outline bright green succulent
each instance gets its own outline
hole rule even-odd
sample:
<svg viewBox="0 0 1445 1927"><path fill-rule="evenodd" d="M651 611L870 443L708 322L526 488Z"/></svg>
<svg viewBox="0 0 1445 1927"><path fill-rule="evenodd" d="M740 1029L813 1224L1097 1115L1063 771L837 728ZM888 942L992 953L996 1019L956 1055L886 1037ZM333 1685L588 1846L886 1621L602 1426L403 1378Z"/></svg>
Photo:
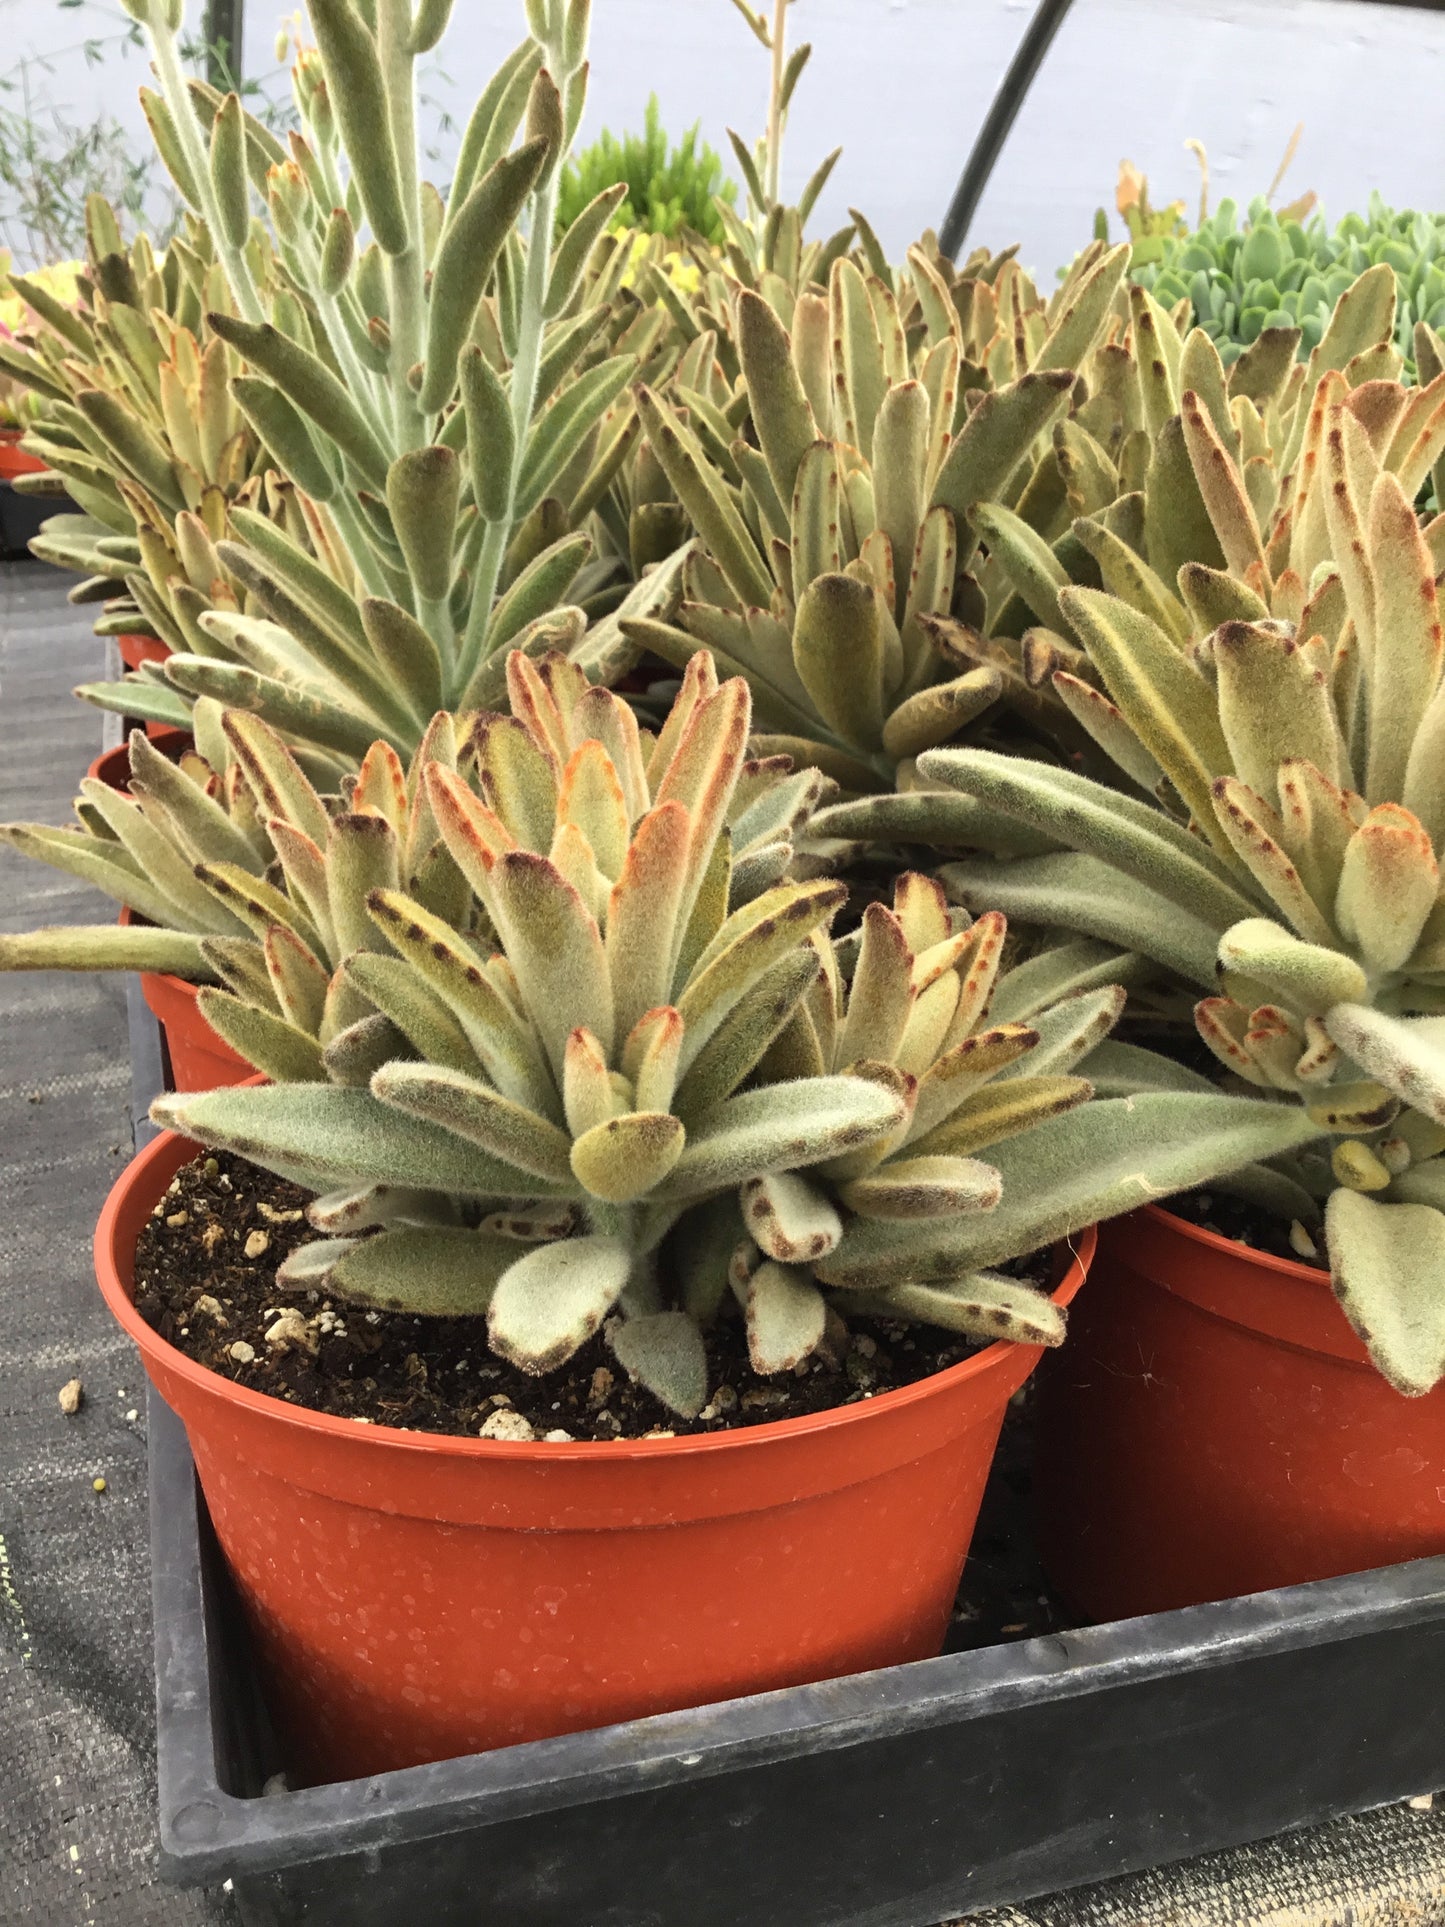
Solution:
<svg viewBox="0 0 1445 1927"><path fill-rule="evenodd" d="M725 232L713 201L736 202L737 186L725 176L720 158L706 143L700 143L700 122L693 125L672 148L661 125L659 104L655 93L648 99L642 135L625 135L619 140L606 130L564 163L559 186L558 227L563 231L598 194L621 183L627 191L612 217L613 225L677 239L685 228L715 247L722 242Z"/></svg>
<svg viewBox="0 0 1445 1927"><path fill-rule="evenodd" d="M1277 216L1261 197L1253 201L1242 224L1237 204L1227 199L1195 231L1160 237L1149 262L1134 262L1134 278L1166 306L1188 299L1195 323L1207 331L1228 366L1269 327L1299 328L1301 359L1319 344L1338 298L1369 268L1386 264L1395 278L1398 300L1396 345L1407 368L1414 367L1414 326L1422 321L1435 331L1445 330L1445 216L1391 209L1373 192L1365 214L1349 213L1331 231L1319 212L1306 222Z"/></svg>

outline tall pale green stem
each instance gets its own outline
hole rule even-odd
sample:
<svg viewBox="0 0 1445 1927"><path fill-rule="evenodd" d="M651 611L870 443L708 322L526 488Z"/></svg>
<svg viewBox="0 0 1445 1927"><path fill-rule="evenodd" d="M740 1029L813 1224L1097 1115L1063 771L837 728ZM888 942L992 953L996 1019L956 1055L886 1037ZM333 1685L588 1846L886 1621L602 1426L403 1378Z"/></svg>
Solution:
<svg viewBox="0 0 1445 1927"><path fill-rule="evenodd" d="M466 632L458 664L459 688L465 691L484 657L486 632L509 534L535 401L545 326L544 306L551 259L551 239L556 219L558 187L563 156L558 154L533 198L526 267L519 313L518 344L510 379L510 407L515 432L507 517L489 525L478 562ZM560 42L546 47L549 68L564 84L567 76Z"/></svg>
<svg viewBox="0 0 1445 1927"><path fill-rule="evenodd" d="M362 514L343 490L330 502L330 511L350 557L368 594L392 599L392 592L371 541Z"/></svg>
<svg viewBox="0 0 1445 1927"><path fill-rule="evenodd" d="M211 184L209 156L201 135L177 50L175 32L167 26L152 23L146 28L162 93L170 113L178 141L194 183L199 206L226 271L228 283L243 319L258 324L268 320L243 251L228 243Z"/></svg>
<svg viewBox="0 0 1445 1927"><path fill-rule="evenodd" d="M558 162L534 197L519 322L517 353L511 373L510 400L515 433L512 471L508 494L509 508L515 501L535 399L545 321L543 310L551 255L550 239L556 215ZM505 522L489 525L479 564L462 657L462 682L464 687L481 661L486 629L512 518L510 512Z"/></svg>
<svg viewBox="0 0 1445 1927"><path fill-rule="evenodd" d="M782 96L785 68L787 0L774 0L774 13L771 34L771 79L767 136L767 151L765 187L770 204L775 204L779 197L780 159L783 121Z"/></svg>
<svg viewBox="0 0 1445 1927"><path fill-rule="evenodd" d="M488 523L477 563L468 620L457 669L457 687L452 704L466 706L465 692L483 659L486 634L510 531L510 519Z"/></svg>
<svg viewBox="0 0 1445 1927"><path fill-rule="evenodd" d="M397 452L421 446L426 439L426 426L408 379L411 369L422 360L425 339L424 246L416 140L410 0L377 0L377 38L399 168L409 242L406 252L388 259L391 299L391 379Z"/></svg>

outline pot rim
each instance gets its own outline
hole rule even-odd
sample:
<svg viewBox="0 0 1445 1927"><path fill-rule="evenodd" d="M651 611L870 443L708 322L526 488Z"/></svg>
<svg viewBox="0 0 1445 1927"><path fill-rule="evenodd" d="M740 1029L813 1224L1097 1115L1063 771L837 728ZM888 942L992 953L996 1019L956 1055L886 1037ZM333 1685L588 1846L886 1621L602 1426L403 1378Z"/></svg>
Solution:
<svg viewBox="0 0 1445 1927"><path fill-rule="evenodd" d="M150 741L153 747L168 755L171 748L183 742L188 743L194 741L190 732L178 727L166 725ZM101 774L102 766L114 758L128 757L128 741L122 742L102 751L92 760L87 772L90 776L106 780ZM117 765L125 770L125 787L128 791L129 779L128 762Z"/></svg>
<svg viewBox="0 0 1445 1927"><path fill-rule="evenodd" d="M1223 1253L1246 1264L1255 1265L1299 1284L1319 1288L1331 1293L1330 1271L1262 1251L1239 1240L1198 1225L1161 1205L1151 1204L1142 1208L1143 1214L1163 1224L1170 1231L1213 1251Z"/></svg>
<svg viewBox="0 0 1445 1927"><path fill-rule="evenodd" d="M137 1153L117 1177L106 1198L93 1235L93 1256L98 1286L113 1316L140 1350L164 1353L165 1368L200 1392L225 1399L258 1418L361 1447L436 1453L492 1463L562 1462L583 1457L615 1463L661 1458L675 1459L764 1445L863 1423L875 1412L896 1412L1008 1365L1018 1353L1045 1349L1010 1340L996 1340L948 1369L854 1404L724 1432L667 1439L571 1440L564 1442L493 1440L401 1429L295 1406L237 1383L199 1363L161 1337L136 1311L133 1300L132 1251L125 1267L117 1262L116 1237L121 1211L159 1164L166 1180L192 1158L175 1154L192 1141L165 1130ZM1085 1281L1097 1245L1096 1225L1056 1242L1071 1254L1063 1276L1050 1295L1055 1304L1065 1309Z"/></svg>
<svg viewBox="0 0 1445 1927"><path fill-rule="evenodd" d="M1152 1286L1203 1314L1277 1345L1281 1344L1321 1360L1378 1375L1367 1348L1333 1290L1330 1272L1276 1256L1195 1225L1165 1208L1151 1205L1137 1211L1142 1262L1134 1265Z"/></svg>

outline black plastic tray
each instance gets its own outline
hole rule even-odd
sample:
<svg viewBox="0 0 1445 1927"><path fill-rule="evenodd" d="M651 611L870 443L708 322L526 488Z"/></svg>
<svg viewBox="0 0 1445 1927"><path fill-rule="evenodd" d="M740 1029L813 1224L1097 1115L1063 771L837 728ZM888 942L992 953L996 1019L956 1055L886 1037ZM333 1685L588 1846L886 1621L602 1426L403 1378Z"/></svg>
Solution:
<svg viewBox="0 0 1445 1927"><path fill-rule="evenodd" d="M264 1793L278 1765L231 1586L215 1548L180 1421L152 1394L150 1445L162 1868L187 1885L230 1880L246 1927L393 1927L411 1917L444 1927L927 1927L965 1912L1259 1838L1445 1785L1445 1725L1429 1711L1445 1702L1445 1557L1126 1622L1060 1633L327 1787ZM138 1119L160 1079L156 1028L132 994L133 1075Z"/></svg>
<svg viewBox="0 0 1445 1927"><path fill-rule="evenodd" d="M230 1878L247 1927L297 1922L390 1927L409 1917L440 1927L923 1927L963 1912L1257 1838L1445 1784L1445 1728L1425 1711L1445 1702L1445 1558L997 1647L331 1786L261 1795L275 1761L231 1594L209 1534L180 1423L153 1395L150 1422L162 1864L169 1877L191 1884Z"/></svg>
<svg viewBox="0 0 1445 1927"><path fill-rule="evenodd" d="M0 480L0 559L17 559L27 555L29 541L39 534L41 524L50 517L72 509L74 505L65 497L36 497L19 494L8 481Z"/></svg>

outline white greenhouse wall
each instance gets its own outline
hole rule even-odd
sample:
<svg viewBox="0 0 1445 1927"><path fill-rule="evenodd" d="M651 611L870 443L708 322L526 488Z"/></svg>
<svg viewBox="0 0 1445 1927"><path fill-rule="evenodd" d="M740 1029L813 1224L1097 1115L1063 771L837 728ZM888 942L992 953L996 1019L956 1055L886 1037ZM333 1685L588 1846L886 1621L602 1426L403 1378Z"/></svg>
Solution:
<svg viewBox="0 0 1445 1927"><path fill-rule="evenodd" d="M1197 170L1182 142L1198 137L1208 148L1215 191L1245 200L1268 184L1295 123L1306 125L1285 198L1313 186L1333 217L1379 190L1393 203L1445 208L1445 14L1349 0L1076 0L1004 151L972 233L993 245L1020 238L1025 261L1046 274L1087 240L1095 207L1111 202L1118 161L1127 155L1150 174L1156 200L1196 195ZM846 150L814 219L820 232L840 224L850 203L863 207L895 254L925 226L939 222L974 134L1031 11L1032 0L795 0L790 32L814 43L813 61L798 90L785 158L785 185L795 191L822 153L841 142ZM593 90L583 133L639 126L648 94L656 90L671 131L701 119L705 136L726 158L725 127L755 134L765 107L766 56L726 0L594 0ZM458 119L522 28L520 0L459 0L429 90ZM45 83L74 117L133 101L144 67L136 53L92 69L68 55ZM82 16L46 0L12 0L0 9L10 60L73 45ZM247 0L249 66L268 70L278 9ZM453 132L434 171L444 179Z"/></svg>

